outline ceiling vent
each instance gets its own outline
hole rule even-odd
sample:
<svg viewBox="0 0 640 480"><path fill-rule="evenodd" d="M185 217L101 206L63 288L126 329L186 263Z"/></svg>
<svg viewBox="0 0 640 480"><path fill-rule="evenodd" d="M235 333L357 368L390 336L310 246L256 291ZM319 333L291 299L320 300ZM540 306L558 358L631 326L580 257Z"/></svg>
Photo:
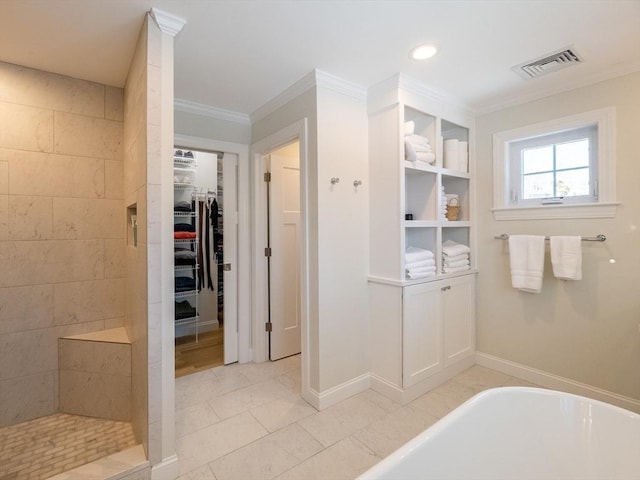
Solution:
<svg viewBox="0 0 640 480"><path fill-rule="evenodd" d="M525 79L529 79L533 78L566 68L573 65L584 62L576 52L574 48L568 48L563 50L550 54L544 56L538 59L512 67L513 71Z"/></svg>

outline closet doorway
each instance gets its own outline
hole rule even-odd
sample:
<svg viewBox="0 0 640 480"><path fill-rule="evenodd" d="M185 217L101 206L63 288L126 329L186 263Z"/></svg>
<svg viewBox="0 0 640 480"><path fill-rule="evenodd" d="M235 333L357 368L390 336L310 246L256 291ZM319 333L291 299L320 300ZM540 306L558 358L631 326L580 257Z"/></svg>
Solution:
<svg viewBox="0 0 640 480"><path fill-rule="evenodd" d="M193 149L176 145L174 152L174 262L175 288L175 372L177 377L238 361L237 313L238 255L238 155L230 153Z"/></svg>
<svg viewBox="0 0 640 480"><path fill-rule="evenodd" d="M301 352L301 220L300 165L300 143L296 141L278 149L264 157L267 182L267 223L268 259L267 271L268 277L268 305L269 359L273 361Z"/></svg>

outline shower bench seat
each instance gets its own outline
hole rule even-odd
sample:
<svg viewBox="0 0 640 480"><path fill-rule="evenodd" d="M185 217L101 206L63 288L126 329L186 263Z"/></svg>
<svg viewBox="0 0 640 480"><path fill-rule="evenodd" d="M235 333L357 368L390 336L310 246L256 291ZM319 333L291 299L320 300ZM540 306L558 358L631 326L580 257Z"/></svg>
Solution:
<svg viewBox="0 0 640 480"><path fill-rule="evenodd" d="M131 342L124 327L117 328L58 338L59 412L123 421L131 421Z"/></svg>

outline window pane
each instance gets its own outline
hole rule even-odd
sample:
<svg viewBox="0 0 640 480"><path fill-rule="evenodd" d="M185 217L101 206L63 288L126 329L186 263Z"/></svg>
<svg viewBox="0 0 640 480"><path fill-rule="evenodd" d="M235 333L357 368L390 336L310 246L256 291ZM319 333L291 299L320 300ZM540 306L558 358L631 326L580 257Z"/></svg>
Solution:
<svg viewBox="0 0 640 480"><path fill-rule="evenodd" d="M541 174L524 175L523 177L522 199L530 199L550 197L554 197L553 188L553 173L545 173Z"/></svg>
<svg viewBox="0 0 640 480"><path fill-rule="evenodd" d="M556 148L556 169L563 169L589 166L589 140L586 138L581 140L558 144Z"/></svg>
<svg viewBox="0 0 640 480"><path fill-rule="evenodd" d="M589 168L582 168L580 169L570 170L559 172L557 174L557 196L568 196L589 195Z"/></svg>
<svg viewBox="0 0 640 480"><path fill-rule="evenodd" d="M522 151L522 170L523 174L542 172L553 170L553 146L543 146L545 147L526 149Z"/></svg>

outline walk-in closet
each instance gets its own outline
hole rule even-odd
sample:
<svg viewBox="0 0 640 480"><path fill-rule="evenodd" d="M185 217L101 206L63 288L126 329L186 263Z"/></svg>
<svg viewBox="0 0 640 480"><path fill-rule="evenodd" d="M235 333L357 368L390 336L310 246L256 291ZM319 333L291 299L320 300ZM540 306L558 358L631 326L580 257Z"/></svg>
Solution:
<svg viewBox="0 0 640 480"><path fill-rule="evenodd" d="M225 260L225 232L224 215L225 193L224 183L225 167L225 154L221 152L198 151L176 146L174 150L174 255L175 303L175 376L181 376L225 364L225 270L230 271L232 263Z"/></svg>

